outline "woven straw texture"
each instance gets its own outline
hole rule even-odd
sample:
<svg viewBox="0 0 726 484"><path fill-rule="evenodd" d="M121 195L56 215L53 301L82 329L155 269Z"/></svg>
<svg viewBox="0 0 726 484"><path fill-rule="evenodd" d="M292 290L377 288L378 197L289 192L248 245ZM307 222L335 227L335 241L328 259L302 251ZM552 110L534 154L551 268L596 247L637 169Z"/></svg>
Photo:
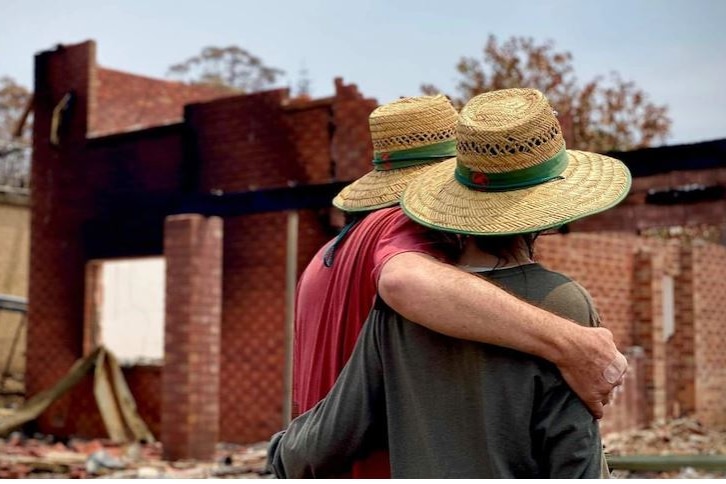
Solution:
<svg viewBox="0 0 726 484"><path fill-rule="evenodd" d="M400 195L412 180L428 169L436 165L438 163L430 163L402 169L387 171L373 171L343 189L333 202L336 207L348 211L364 211L377 209L395 205L399 203Z"/></svg>
<svg viewBox="0 0 726 484"><path fill-rule="evenodd" d="M501 173L534 166L556 155L565 146L560 127L550 106L539 91L527 89L510 89L483 94L472 99L462 110L458 127L457 158L437 165L410 183L401 200L402 209L414 220L424 225L441 230L474 235L500 235L533 232L558 226L607 209L619 203L628 193L632 181L628 169L618 160L598 154L571 150L567 150L568 164L560 178L528 188L493 192L479 191L460 184L453 176L457 163L476 171Z"/></svg>
<svg viewBox="0 0 726 484"><path fill-rule="evenodd" d="M403 98L377 108L369 117L369 124L374 150L379 153L416 148L455 139L458 114L446 97L442 95ZM421 161L420 165L385 171L372 171L346 187L333 199L333 205L342 210L352 212L373 210L397 204L403 191L411 180L425 170L438 162L429 159Z"/></svg>
<svg viewBox="0 0 726 484"><path fill-rule="evenodd" d="M456 133L457 113L446 97L442 95L403 98L379 107L369 116L369 123L374 152L387 152L414 148L455 139Z"/></svg>
<svg viewBox="0 0 726 484"><path fill-rule="evenodd" d="M530 167L554 156L565 146L560 126L547 100L541 92L533 89L509 89L490 92L471 99L461 113L457 130L457 158L465 165L476 171L491 173L505 172Z"/></svg>

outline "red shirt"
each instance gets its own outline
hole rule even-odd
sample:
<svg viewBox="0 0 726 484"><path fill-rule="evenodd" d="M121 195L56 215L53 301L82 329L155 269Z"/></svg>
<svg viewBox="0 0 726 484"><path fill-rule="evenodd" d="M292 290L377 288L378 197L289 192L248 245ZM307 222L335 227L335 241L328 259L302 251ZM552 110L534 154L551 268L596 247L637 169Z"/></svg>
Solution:
<svg viewBox="0 0 726 484"><path fill-rule="evenodd" d="M428 229L411 221L397 206L372 212L351 229L336 249L332 267L324 267L323 257L333 240L321 248L304 271L297 286L295 317L295 336L293 356L293 411L296 415L307 411L325 397L351 355L360 331L372 307L377 291L377 282L384 263L393 256L405 252L423 252L443 259L443 246ZM373 453L370 457L354 464L353 477L366 478L390 477L387 454Z"/></svg>

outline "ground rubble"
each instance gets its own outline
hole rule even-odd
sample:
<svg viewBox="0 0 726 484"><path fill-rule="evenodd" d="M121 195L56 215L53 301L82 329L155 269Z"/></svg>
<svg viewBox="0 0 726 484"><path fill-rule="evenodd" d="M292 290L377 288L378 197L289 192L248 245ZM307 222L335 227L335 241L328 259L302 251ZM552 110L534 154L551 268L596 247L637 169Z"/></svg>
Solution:
<svg viewBox="0 0 726 484"><path fill-rule="evenodd" d="M160 443L119 445L104 439L56 441L52 436L36 435L31 439L17 432L4 439L0 439L0 478L208 478L272 478L265 470L267 441L250 445L218 444L215 462L163 461ZM613 456L648 455L726 455L726 427L714 428L705 426L693 418L683 418L655 424L649 428L609 434L602 437L606 453ZM726 478L726 472L714 472L686 467L678 471L662 472L637 472L614 470L612 478Z"/></svg>
<svg viewBox="0 0 726 484"><path fill-rule="evenodd" d="M648 428L608 434L602 437L606 454L617 456L648 455L726 455L726 426L714 427L707 427L693 417L687 417L657 423ZM687 467L678 471L662 472L636 472L620 470L613 471L613 477L626 478L726 478L726 472L707 471Z"/></svg>
<svg viewBox="0 0 726 484"><path fill-rule="evenodd" d="M102 439L87 440L71 439L65 443L54 441L53 437L37 435L29 439L19 433L14 433L5 439L0 439L0 478L187 478L268 478L273 476L265 472L266 452L266 441L251 445L218 444L215 462L178 461L174 462L163 461L160 443L146 444L137 443L121 445Z"/></svg>

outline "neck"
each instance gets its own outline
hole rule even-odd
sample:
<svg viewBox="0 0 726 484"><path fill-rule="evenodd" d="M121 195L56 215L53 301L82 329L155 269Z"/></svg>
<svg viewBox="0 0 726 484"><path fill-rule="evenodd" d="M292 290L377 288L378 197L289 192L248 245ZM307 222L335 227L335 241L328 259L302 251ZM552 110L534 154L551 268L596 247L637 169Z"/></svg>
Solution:
<svg viewBox="0 0 726 484"><path fill-rule="evenodd" d="M518 266L534 262L529 255L529 250L525 241L522 237L517 237L513 240L511 248L507 252L506 259L480 249L477 245L474 237L467 237L464 242L464 247L459 260L459 265L472 268L496 268L498 269Z"/></svg>

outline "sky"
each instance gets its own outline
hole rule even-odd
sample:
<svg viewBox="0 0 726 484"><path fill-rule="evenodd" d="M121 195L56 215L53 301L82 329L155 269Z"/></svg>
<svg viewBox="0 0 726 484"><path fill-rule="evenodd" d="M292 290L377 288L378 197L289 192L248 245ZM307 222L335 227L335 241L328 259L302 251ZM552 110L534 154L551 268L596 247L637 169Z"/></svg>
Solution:
<svg viewBox="0 0 726 484"><path fill-rule="evenodd" d="M583 82L614 71L641 87L655 104L668 106L673 125L667 144L689 143L726 137L726 0L472 0L452 1L374 0L353 2L342 0L123 0L0 0L0 76L7 76L32 89L33 55L59 44L71 44L90 39L97 41L97 61L104 67L164 79L169 66L198 54L205 46L239 46L261 58L266 65L283 69L287 73L280 86L296 86L303 70L307 71L313 97L332 95L335 76L356 84L364 95L385 103L404 95L420 95L420 84L431 83L447 93L455 93L457 61L462 57L479 57L490 33L502 41L512 36L529 36L540 42L553 40L557 51L571 51L576 77Z"/></svg>

